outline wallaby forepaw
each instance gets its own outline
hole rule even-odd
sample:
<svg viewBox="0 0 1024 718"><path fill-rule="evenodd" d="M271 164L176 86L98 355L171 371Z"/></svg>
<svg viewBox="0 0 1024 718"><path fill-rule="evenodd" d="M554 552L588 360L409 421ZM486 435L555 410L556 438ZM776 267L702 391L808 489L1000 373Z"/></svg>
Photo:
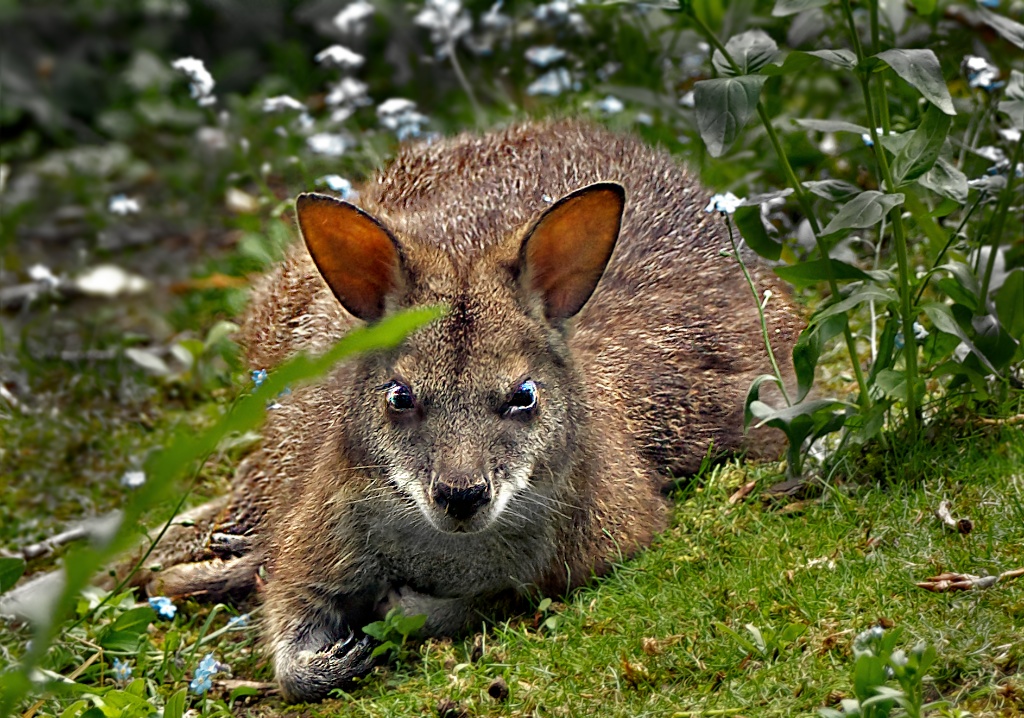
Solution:
<svg viewBox="0 0 1024 718"><path fill-rule="evenodd" d="M327 697L331 690L351 688L356 680L365 676L371 671L377 660L373 653L376 643L371 637L364 636L357 641L353 633L346 638L319 652L299 656L297 661L278 664L278 677L286 698L292 702L312 702L322 700Z"/></svg>

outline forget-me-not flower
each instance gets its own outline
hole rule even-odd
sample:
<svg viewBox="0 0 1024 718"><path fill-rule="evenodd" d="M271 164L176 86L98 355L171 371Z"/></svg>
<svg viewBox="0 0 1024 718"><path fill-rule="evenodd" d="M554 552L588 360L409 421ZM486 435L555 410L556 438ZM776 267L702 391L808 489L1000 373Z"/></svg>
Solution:
<svg viewBox="0 0 1024 718"><path fill-rule="evenodd" d="M148 600L149 605L156 610L159 616L166 619L171 619L176 615L177 608L169 598L161 596L151 597Z"/></svg>
<svg viewBox="0 0 1024 718"><path fill-rule="evenodd" d="M133 670L131 664L127 661L122 661L118 658L115 658L113 664L114 677L117 682L124 683L131 679Z"/></svg>
<svg viewBox="0 0 1024 718"><path fill-rule="evenodd" d="M730 192L723 194L717 194L713 196L703 211L710 213L716 211L722 214L732 215L738 207L740 207L745 200L736 196Z"/></svg>

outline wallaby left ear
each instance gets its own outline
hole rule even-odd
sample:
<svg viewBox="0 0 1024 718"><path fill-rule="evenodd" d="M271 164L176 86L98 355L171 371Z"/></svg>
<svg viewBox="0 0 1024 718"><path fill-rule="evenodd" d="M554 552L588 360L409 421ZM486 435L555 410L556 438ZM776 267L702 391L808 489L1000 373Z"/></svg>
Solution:
<svg viewBox="0 0 1024 718"><path fill-rule="evenodd" d="M547 319L556 321L569 318L581 310L593 292L610 258L619 234L625 201L625 190L619 183L601 182L584 187L565 196L545 211L528 232L520 250L520 266L524 283L543 297Z"/></svg>
<svg viewBox="0 0 1024 718"><path fill-rule="evenodd" d="M396 289L401 280L401 254L397 240L379 220L352 204L324 195L306 193L297 197L296 208L300 230L311 256L324 279L344 308L355 317L371 323L383 315L387 295Z"/></svg>

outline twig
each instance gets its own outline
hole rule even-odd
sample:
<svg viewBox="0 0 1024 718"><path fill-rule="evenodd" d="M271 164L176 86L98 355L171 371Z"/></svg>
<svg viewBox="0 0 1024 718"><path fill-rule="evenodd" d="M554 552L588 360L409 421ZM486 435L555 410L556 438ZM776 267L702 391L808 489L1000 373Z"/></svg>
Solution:
<svg viewBox="0 0 1024 718"><path fill-rule="evenodd" d="M957 532L962 535L969 534L973 529L973 522L968 518L953 519L950 509L950 502L946 500L942 500L935 512L936 517L948 528Z"/></svg>
<svg viewBox="0 0 1024 718"><path fill-rule="evenodd" d="M1007 581L1024 576L1024 567L1002 573L996 576L987 576L983 577L970 574L952 573L947 572L929 578L925 581L915 584L919 587L932 592L939 593L988 588L1002 581Z"/></svg>
<svg viewBox="0 0 1024 718"><path fill-rule="evenodd" d="M748 496L755 487L757 482L752 480L751 482L747 483L742 486L733 494L729 497L728 502L730 505L734 505Z"/></svg>

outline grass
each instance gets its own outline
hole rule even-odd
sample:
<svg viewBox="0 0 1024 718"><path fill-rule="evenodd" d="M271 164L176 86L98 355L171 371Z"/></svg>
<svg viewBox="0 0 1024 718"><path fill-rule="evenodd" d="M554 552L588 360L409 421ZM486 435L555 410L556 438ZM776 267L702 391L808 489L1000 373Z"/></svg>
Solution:
<svg viewBox="0 0 1024 718"><path fill-rule="evenodd" d="M287 707L276 697L238 698L233 710L250 716L275 714L393 716L429 714L487 716L744 716L808 715L851 694L851 645L857 633L877 624L902 630L904 648L923 640L939 648L927 699L945 698L976 715L1024 716L1024 687L1018 674L1024 658L1024 581L1008 582L983 591L937 594L917 588L914 583L946 570L988 575L1024 565L1024 434L1013 428L961 426L913 447L899 464L877 457L830 479L819 499L775 502L760 499L760 491L779 477L776 465L723 464L676 495L673 524L652 547L608 576L533 615L521 616L464 640L421 642L396 666L380 668L350 694L318 705ZM135 674L152 680L147 689L165 696L185 686L198 659L209 650L232 667L235 678L271 681L269 663L258 647L258 607L251 628L210 636L226 625L231 612L185 601L173 622L155 621L149 635L153 648L138 653ZM101 616L76 639L74 632L52 651L48 663L72 668L86 661L107 620ZM954 515L971 517L976 528L966 536L945 529L932 513L942 499L952 500ZM206 715L224 711L228 690L190 699ZM85 674L96 686L111 685L110 654L99 659L104 670ZM46 699L38 714L59 714L71 698ZM730 504L730 495L751 480L759 487L741 502ZM9 632L0 642L14 654L28 634ZM508 697L498 701L487 692L498 678L508 686ZM763 652L754 647L747 624L759 630L768 644ZM787 628L794 641L771 639ZM134 605L128 597L109 616Z"/></svg>

